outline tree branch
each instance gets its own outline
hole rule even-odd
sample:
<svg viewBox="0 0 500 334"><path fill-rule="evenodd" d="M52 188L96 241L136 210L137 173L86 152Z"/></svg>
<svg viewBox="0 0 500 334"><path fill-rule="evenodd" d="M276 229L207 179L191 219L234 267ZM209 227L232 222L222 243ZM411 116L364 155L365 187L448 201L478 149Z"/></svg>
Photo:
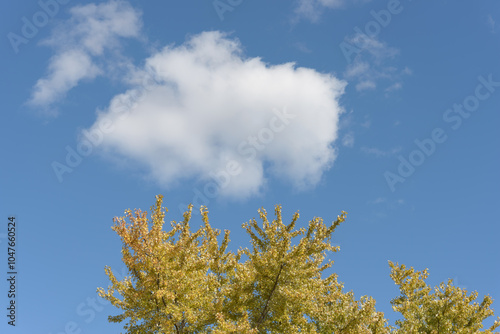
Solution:
<svg viewBox="0 0 500 334"><path fill-rule="evenodd" d="M268 298L267 298L265 306L258 321L257 322L257 326L261 326L260 325L264 320L267 315L269 302L277 286L280 275L285 264L281 264L279 271L277 275L272 289L270 293Z"/></svg>

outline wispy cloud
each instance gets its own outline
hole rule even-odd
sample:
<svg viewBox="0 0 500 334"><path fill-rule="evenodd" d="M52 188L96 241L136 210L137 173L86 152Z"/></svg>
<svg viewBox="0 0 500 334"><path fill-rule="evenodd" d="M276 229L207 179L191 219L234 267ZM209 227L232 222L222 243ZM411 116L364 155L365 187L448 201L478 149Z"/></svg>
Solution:
<svg viewBox="0 0 500 334"><path fill-rule="evenodd" d="M385 42L380 41L376 36L372 37L362 33L358 32L349 38L348 42L354 45L366 53L372 56L375 63L379 64L388 59L393 59L399 54L399 50L396 48L388 46Z"/></svg>
<svg viewBox="0 0 500 334"><path fill-rule="evenodd" d="M388 204L386 205L390 208L394 208L398 206L401 206L405 204L405 201L402 199L389 199L385 197L379 197L372 200L368 201L368 204L375 205Z"/></svg>
<svg viewBox="0 0 500 334"><path fill-rule="evenodd" d="M368 202L370 204L378 204L385 203L387 202L387 198L383 197L379 197L375 199Z"/></svg>
<svg viewBox="0 0 500 334"><path fill-rule="evenodd" d="M342 8L346 5L353 2L368 2L372 0L350 0L352 1L344 0L296 0L295 14L297 15L297 18L304 18L313 22L318 22L324 10L329 9L337 9Z"/></svg>
<svg viewBox="0 0 500 334"><path fill-rule="evenodd" d="M369 116L365 116L365 117L364 121L359 125L362 127L368 129L371 127L371 120L367 117Z"/></svg>
<svg viewBox="0 0 500 334"><path fill-rule="evenodd" d="M377 158L384 157L388 157L393 156L399 153L402 149L401 147L397 147L387 150L382 150L378 148L372 147L361 147L361 151L369 155L373 155L377 157Z"/></svg>
<svg viewBox="0 0 500 334"><path fill-rule="evenodd" d="M384 197L379 197L374 199L367 202L367 204L371 206L373 211L372 214L375 220L381 219L385 219L389 216L390 212L394 211L407 206L404 199L391 199Z"/></svg>
<svg viewBox="0 0 500 334"><path fill-rule="evenodd" d="M116 51L120 49L122 38L138 38L141 25L140 13L132 8L126 1L111 1L103 4L91 4L73 7L70 11L71 17L55 29L50 37L40 44L52 47L55 51L54 56L50 59L48 67L47 74L36 82L28 105L39 108L48 113L55 113L51 108L53 104L66 95L67 92L83 80L92 79L106 71L102 66L107 51Z"/></svg>
<svg viewBox="0 0 500 334"><path fill-rule="evenodd" d="M390 86L385 89L385 92L388 93L399 90L403 87L401 86L403 86L401 82L398 82L394 83L394 84Z"/></svg>
<svg viewBox="0 0 500 334"><path fill-rule="evenodd" d="M490 32L494 34L497 33L497 29L496 22L490 13L487 18L487 23L490 29Z"/></svg>
<svg viewBox="0 0 500 334"><path fill-rule="evenodd" d="M349 148L352 148L354 145L355 140L354 135L352 132L350 132L346 134L342 137L342 145Z"/></svg>
<svg viewBox="0 0 500 334"><path fill-rule="evenodd" d="M333 144L337 137L339 116L343 109L337 104L346 84L329 74L320 73L312 69L297 67L292 63L273 65L266 64L259 58L245 58L240 42L216 31L195 35L182 45L166 47L146 60L144 68L135 72L139 77L142 71L150 74L159 84L148 91L123 118L114 110L115 100L133 96L140 87L136 87L114 98L108 109L100 112L96 125L101 118L107 118L113 123L113 131L106 135L101 146L108 155L140 163L146 167L150 178L167 187L187 178L207 180L226 168L228 161L236 161L242 168L218 194L242 198L260 193L270 175L291 183L298 188L314 186L335 160L336 154Z"/></svg>
<svg viewBox="0 0 500 334"><path fill-rule="evenodd" d="M391 61L395 59L399 54L399 49L390 46L374 37L370 37L365 34L357 33L346 39L346 43L356 50L356 54L353 59L348 65L344 73L345 78L356 83L355 87L357 91L374 90L378 87L378 82L384 81L387 86L384 91L388 93L402 88L402 80L403 76L411 74L411 71L407 68L401 70L391 64Z"/></svg>
<svg viewBox="0 0 500 334"><path fill-rule="evenodd" d="M312 51L307 47L305 43L301 42L298 42L294 44L294 47L298 49L300 51L304 53L311 53Z"/></svg>

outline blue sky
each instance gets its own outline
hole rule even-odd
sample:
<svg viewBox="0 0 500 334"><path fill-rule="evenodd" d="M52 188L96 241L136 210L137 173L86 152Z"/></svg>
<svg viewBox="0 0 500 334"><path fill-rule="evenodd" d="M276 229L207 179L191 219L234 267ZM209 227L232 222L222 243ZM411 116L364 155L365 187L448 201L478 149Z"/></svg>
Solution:
<svg viewBox="0 0 500 334"><path fill-rule="evenodd" d="M332 241L341 247L332 269L356 296L371 295L392 322L400 317L390 309L390 300L399 294L389 275L388 260L430 271L431 285L452 278L458 286L494 297L493 308L500 309L500 253L499 249L500 165L499 139L500 71L500 3L496 1L345 1L341 0L253 1L107 1L87 2L45 0L2 3L1 85L3 117L1 124L0 217L17 216L18 296L17 329L7 325L3 314L1 332L44 333L119 333L123 325L107 323L107 315L117 313L112 306L98 302L95 288L108 285L104 265L124 274L119 239L111 229L112 218L129 208L149 209L158 194L164 194L168 220L180 220L189 203L208 206L213 227L231 230L232 251L250 244L240 224L258 216L257 209L264 206L271 214L275 204L281 203L287 221L299 209L301 227L316 215L330 223L343 210L348 212L347 221L337 231ZM0 233L2 270L6 276L6 222ZM192 227L200 226L200 215L193 216ZM6 292L8 283L3 278L0 288ZM2 310L9 301L2 292Z"/></svg>

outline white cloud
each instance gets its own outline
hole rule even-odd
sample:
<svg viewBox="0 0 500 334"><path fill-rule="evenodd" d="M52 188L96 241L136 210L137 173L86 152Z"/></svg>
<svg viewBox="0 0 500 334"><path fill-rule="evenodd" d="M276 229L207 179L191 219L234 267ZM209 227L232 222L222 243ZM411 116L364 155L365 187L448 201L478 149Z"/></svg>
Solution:
<svg viewBox="0 0 500 334"><path fill-rule="evenodd" d="M49 64L49 73L46 78L40 79L35 84L32 97L30 101L32 105L46 106L61 98L70 89L77 85L80 80L87 79L92 79L101 73L100 69L94 64L88 54L80 50L69 50L58 54L52 58Z"/></svg>
<svg viewBox="0 0 500 334"><path fill-rule="evenodd" d="M142 163L147 169L150 177L168 188L186 177L208 182L213 174L226 170L228 161L237 161L241 167L241 172L231 177L230 182L220 186L219 195L243 198L260 193L269 174L289 182L298 188L314 186L334 161L336 154L333 144L337 137L339 114L343 111L337 102L346 84L329 74L319 73L312 69L297 67L292 63L273 65L266 64L259 58L244 58L239 41L231 39L219 32L203 32L178 47L167 47L146 60L145 68L134 73L138 77L151 75L158 84L145 89L139 85L112 100L108 109L99 113L97 120L90 131L96 130L99 123L106 118L113 123L113 131L105 135L101 147L108 156L121 157ZM120 100L131 100L134 107L120 111Z"/></svg>
<svg viewBox="0 0 500 334"><path fill-rule="evenodd" d="M366 115L365 118L364 122L360 124L362 127L367 129L371 127L371 121Z"/></svg>
<svg viewBox="0 0 500 334"><path fill-rule="evenodd" d="M379 197L375 199L368 201L367 204L371 205L375 211L371 214L377 219L382 219L387 218L388 215L396 210L400 210L405 205L405 201L402 199L389 199L385 197Z"/></svg>
<svg viewBox="0 0 500 334"><path fill-rule="evenodd" d="M304 53L310 53L313 51L309 49L305 43L301 42L298 42L293 45L298 49L298 50Z"/></svg>
<svg viewBox="0 0 500 334"><path fill-rule="evenodd" d="M367 202L370 204L379 204L387 202L387 198L383 197L379 197L374 200Z"/></svg>
<svg viewBox="0 0 500 334"><path fill-rule="evenodd" d="M368 62L358 61L349 66L346 70L344 74L348 77L355 77L363 75L365 73L370 70L370 66Z"/></svg>
<svg viewBox="0 0 500 334"><path fill-rule="evenodd" d="M302 16L314 22L318 21L324 8L339 8L344 4L344 0L298 0L297 5L295 9L295 13L300 16Z"/></svg>
<svg viewBox="0 0 500 334"><path fill-rule="evenodd" d="M354 145L355 140L354 135L352 132L350 132L343 136L342 141L342 145L349 148L352 148Z"/></svg>
<svg viewBox="0 0 500 334"><path fill-rule="evenodd" d="M365 90L371 89L372 90L376 88L376 84L374 81L370 80L365 80L356 84L356 90L360 91Z"/></svg>
<svg viewBox="0 0 500 334"><path fill-rule="evenodd" d="M392 156L400 152L403 149L400 147L396 147L389 150L384 150L386 151L373 147L362 147L361 150L365 153L369 154L370 155L374 155L379 158L380 157L387 157Z"/></svg>
<svg viewBox="0 0 500 334"><path fill-rule="evenodd" d="M51 37L40 43L55 48L55 55L50 59L46 76L38 80L33 89L32 95L28 103L32 106L47 109L81 81L85 79L92 79L99 75L104 73L104 69L96 63L96 57L100 57L101 61L105 61L105 50L117 51L121 44L120 38L138 38L141 25L140 13L133 9L126 1L110 1L99 5L93 4L72 7L70 11L71 15L70 19L58 26L53 32Z"/></svg>
<svg viewBox="0 0 500 334"><path fill-rule="evenodd" d="M367 34L357 33L344 41L354 50L356 55L346 68L344 72L344 77L348 80L356 82L355 86L357 91L372 90L376 89L379 81L387 81L385 91L387 93L398 90L403 86L401 82L403 75L411 75L411 70L406 67L401 70L393 66L386 64L390 61L393 60L398 56L399 52L398 48L391 47L377 39L377 37L370 37Z"/></svg>
<svg viewBox="0 0 500 334"><path fill-rule="evenodd" d="M368 204L375 205L387 204L385 205L390 209L394 209L405 204L405 200L401 199L388 199L385 197L379 197L375 199L368 201Z"/></svg>
<svg viewBox="0 0 500 334"><path fill-rule="evenodd" d="M390 86L385 89L385 92L390 93L388 92L396 91L402 89L402 84L401 82L398 82L394 83L394 84Z"/></svg>
<svg viewBox="0 0 500 334"><path fill-rule="evenodd" d="M399 50L396 48L388 46L386 43L380 41L375 37L371 37L365 34L357 33L351 37L348 42L354 45L363 51L365 51L371 55L375 62L379 63L388 58L392 59L399 54Z"/></svg>
<svg viewBox="0 0 500 334"><path fill-rule="evenodd" d="M402 74L408 75L412 75L413 73L413 71L407 67L406 67L402 70Z"/></svg>
<svg viewBox="0 0 500 334"><path fill-rule="evenodd" d="M336 9L341 8L350 3L355 2L368 2L372 0L353 0L349 1L345 0L297 0L296 3L295 12L298 17L303 17L313 22L317 22L320 18L322 13L325 9Z"/></svg>
<svg viewBox="0 0 500 334"><path fill-rule="evenodd" d="M497 32L496 26L496 22L493 18L492 15L488 15L487 19L487 23L490 29L490 32L494 34Z"/></svg>

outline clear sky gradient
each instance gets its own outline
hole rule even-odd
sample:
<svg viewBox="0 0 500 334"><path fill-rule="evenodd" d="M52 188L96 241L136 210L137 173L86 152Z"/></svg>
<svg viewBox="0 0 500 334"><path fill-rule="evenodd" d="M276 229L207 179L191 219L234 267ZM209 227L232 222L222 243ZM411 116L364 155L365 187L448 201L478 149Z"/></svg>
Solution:
<svg viewBox="0 0 500 334"><path fill-rule="evenodd" d="M371 295L392 324L398 317L389 303L399 292L389 276L388 260L430 271L430 285L452 278L456 285L495 298L493 308L500 310L500 251L499 247L500 169L499 135L500 115L500 3L496 1L341 0L243 1L104 1L34 0L2 3L0 12L2 95L0 202L1 333L120 333L123 324L109 324L106 317L118 311L97 299L96 288L108 286L104 265L124 274L119 237L111 230L112 218L131 208L149 209L158 194L164 194L168 221L180 220L189 203L208 206L212 226L231 230L231 250L251 246L240 224L258 216L257 209L264 206L271 216L275 204L282 204L286 222L299 209L301 228L316 215L331 223L343 209L348 212L347 221L339 227L332 241L341 247L332 270L356 296ZM7 216L17 217L17 328L7 325ZM198 213L191 220L194 230L202 223Z"/></svg>

